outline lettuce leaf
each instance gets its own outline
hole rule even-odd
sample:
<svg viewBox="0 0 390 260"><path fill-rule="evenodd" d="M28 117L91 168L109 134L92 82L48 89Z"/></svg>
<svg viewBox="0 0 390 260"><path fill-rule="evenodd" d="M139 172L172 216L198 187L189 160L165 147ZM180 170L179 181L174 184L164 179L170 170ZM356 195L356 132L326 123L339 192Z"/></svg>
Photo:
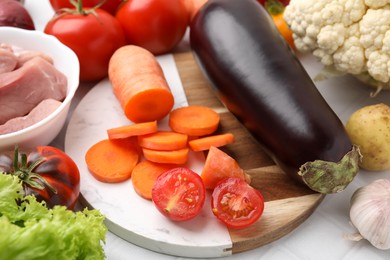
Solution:
<svg viewBox="0 0 390 260"><path fill-rule="evenodd" d="M52 209L48 209L45 204L37 201L33 195L23 197L22 185L18 178L14 176L0 173L0 225L1 229L0 242L0 259L8 260L25 259L33 260L36 259L54 259L58 260L65 259L69 260L74 259L105 259L103 247L105 240L107 229L103 222L105 217L98 211L86 209L75 212L67 209L63 206L56 206Z"/></svg>

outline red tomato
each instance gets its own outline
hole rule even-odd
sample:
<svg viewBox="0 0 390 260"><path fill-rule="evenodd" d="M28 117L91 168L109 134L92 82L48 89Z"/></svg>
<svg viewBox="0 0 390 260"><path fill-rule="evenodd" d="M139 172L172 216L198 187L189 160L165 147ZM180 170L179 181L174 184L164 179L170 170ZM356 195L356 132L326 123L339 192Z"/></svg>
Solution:
<svg viewBox="0 0 390 260"><path fill-rule="evenodd" d="M65 206L69 209L73 209L79 196L80 188L80 176L78 167L72 159L65 153L59 149L49 146L39 146L34 149L21 152L16 149L14 152L0 154L0 172L16 175L22 180L25 190L26 195L34 194L38 201L45 201L47 206L51 208L57 205L61 205ZM17 167L14 167L14 162L16 162Z"/></svg>
<svg viewBox="0 0 390 260"><path fill-rule="evenodd" d="M97 9L95 11L96 15L91 13L85 14L80 14L66 13L60 14L49 21L44 30L45 33L53 35L59 39L63 43L74 51L78 57L80 64L80 81L93 81L102 79L108 75L108 63L113 53L120 47L126 44L122 28L114 16L103 10ZM88 13L88 10L83 11Z"/></svg>
<svg viewBox="0 0 390 260"><path fill-rule="evenodd" d="M114 15L115 15L116 12L119 6L125 0L106 0L104 4L98 8L105 10ZM50 0L50 3L55 12L63 8L74 8L74 6L71 2L70 0ZM82 5L83 3L83 7L94 7L101 3L103 1L101 0L83 0Z"/></svg>
<svg viewBox="0 0 390 260"><path fill-rule="evenodd" d="M165 216L174 221L185 221L194 218L201 210L204 204L206 195L206 191L202 180L198 174L186 168L179 167L167 171L158 177L152 189L152 200L159 211Z"/></svg>
<svg viewBox="0 0 390 260"><path fill-rule="evenodd" d="M252 187L243 180L239 178L231 177L223 180L217 185L213 191L211 204L214 215L223 223L228 227L233 228L241 228L249 226L258 220L262 214L264 209L264 202L263 197L260 192Z"/></svg>
<svg viewBox="0 0 390 260"><path fill-rule="evenodd" d="M120 7L116 15L117 18L124 29L125 35L128 43L142 47L157 55L169 52L180 42L184 35L189 22L189 14L182 0L130 0Z"/></svg>

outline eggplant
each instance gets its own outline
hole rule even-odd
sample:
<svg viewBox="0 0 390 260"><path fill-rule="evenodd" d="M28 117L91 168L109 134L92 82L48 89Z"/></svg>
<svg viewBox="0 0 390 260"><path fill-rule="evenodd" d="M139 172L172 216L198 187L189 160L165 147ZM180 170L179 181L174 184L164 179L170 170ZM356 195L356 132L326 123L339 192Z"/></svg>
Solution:
<svg viewBox="0 0 390 260"><path fill-rule="evenodd" d="M282 170L296 180L305 184L314 191L326 194L343 191L359 171L358 163L361 157L358 147L352 144L341 121L323 97L293 51L281 36L267 11L255 0L209 0L199 11L190 24L190 43L193 55L201 70L210 83L211 87L228 109L248 130Z"/></svg>

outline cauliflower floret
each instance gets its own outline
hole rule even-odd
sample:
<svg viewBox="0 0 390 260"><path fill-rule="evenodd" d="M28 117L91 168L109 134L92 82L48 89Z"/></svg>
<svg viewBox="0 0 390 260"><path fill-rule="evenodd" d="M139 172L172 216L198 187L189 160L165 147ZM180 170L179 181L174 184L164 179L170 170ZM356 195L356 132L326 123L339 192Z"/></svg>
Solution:
<svg viewBox="0 0 390 260"><path fill-rule="evenodd" d="M389 77L388 72L389 71L388 64L390 57L388 54L379 52L380 51L374 51L369 55L367 63L368 73L376 80L383 82L387 82L389 81Z"/></svg>
<svg viewBox="0 0 390 260"><path fill-rule="evenodd" d="M325 51L317 51L325 56L332 54L344 43L349 26L361 20L366 10L363 0L324 0L320 1L312 0L291 0L284 13L284 18L289 25L293 33L294 41L298 50L306 52L318 49L325 49Z"/></svg>
<svg viewBox="0 0 390 260"><path fill-rule="evenodd" d="M328 67L332 66L338 71L355 75L359 78L369 79L370 83L382 88L390 88L390 0L291 0L284 13L284 18L292 31L296 48L300 51L310 51L314 56L318 57L321 63Z"/></svg>
<svg viewBox="0 0 390 260"><path fill-rule="evenodd" d="M369 9L363 18L360 23L360 28L361 36L360 41L365 50L365 55L367 59L367 69L369 74L376 80L382 82L389 82L389 68L388 64L390 59L390 53L388 47L385 43L389 41L390 33L390 6L387 6L383 9Z"/></svg>
<svg viewBox="0 0 390 260"><path fill-rule="evenodd" d="M326 51L326 53L332 54L333 53L341 46L344 44L344 41L346 33L346 29L342 23L336 23L336 24L324 26L320 31L317 37L318 47Z"/></svg>
<svg viewBox="0 0 390 260"><path fill-rule="evenodd" d="M366 69L365 64L365 60L364 49L360 43L359 37L354 36L347 39L342 47L335 52L333 56L334 61L334 65L336 69L342 72L354 74L360 74Z"/></svg>
<svg viewBox="0 0 390 260"><path fill-rule="evenodd" d="M386 32L390 30L390 6L386 9L369 9L366 14L363 18L360 23L361 42L366 51L366 57L370 56L371 52L376 51L381 49L383 45L383 40Z"/></svg>
<svg viewBox="0 0 390 260"><path fill-rule="evenodd" d="M295 44L298 49L306 52L314 50L317 42L316 37L318 33L323 26L323 23L321 14L321 10L323 10L328 3L332 2L332 0L316 1L296 0L292 0L285 10L284 15L285 20L289 21L289 25L292 29ZM293 1L296 4L292 4Z"/></svg>
<svg viewBox="0 0 390 260"><path fill-rule="evenodd" d="M343 17L342 21L344 25L348 26L352 25L361 20L365 13L367 9L362 0L357 0L359 1L353 0L345 0L339 2L343 2L344 8Z"/></svg>
<svg viewBox="0 0 390 260"><path fill-rule="evenodd" d="M386 6L388 4L390 4L390 0L366 0L364 1L367 6L371 8L380 8Z"/></svg>

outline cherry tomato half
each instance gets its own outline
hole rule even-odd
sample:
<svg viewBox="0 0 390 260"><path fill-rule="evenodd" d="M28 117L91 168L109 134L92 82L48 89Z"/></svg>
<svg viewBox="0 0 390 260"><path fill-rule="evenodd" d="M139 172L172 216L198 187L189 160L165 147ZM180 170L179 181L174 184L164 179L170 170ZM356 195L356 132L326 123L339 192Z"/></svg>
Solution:
<svg viewBox="0 0 390 260"><path fill-rule="evenodd" d="M184 35L188 25L190 16L182 0L129 0L121 6L117 12L116 17L122 26L128 43L136 45L144 48L156 55L169 52L180 42Z"/></svg>
<svg viewBox="0 0 390 260"><path fill-rule="evenodd" d="M57 148L49 146L38 146L36 148L24 151L20 151L16 148L14 152L5 152L0 155L0 172L17 175L22 181L26 195L34 194L38 201L45 201L47 206L51 208L57 205L65 206L69 209L73 209L79 196L80 190L80 176L78 167L72 159L65 153L61 150ZM14 167L15 160L17 167Z"/></svg>
<svg viewBox="0 0 390 260"><path fill-rule="evenodd" d="M98 8L105 10L113 15L115 15L116 12L121 3L125 1L123 0L106 0L103 5ZM70 0L50 0L50 3L55 12L63 8L74 8L74 6L71 2ZM102 2L104 0L83 0L83 7L89 7L91 8L96 6Z"/></svg>
<svg viewBox="0 0 390 260"><path fill-rule="evenodd" d="M231 177L220 181L213 191L211 204L214 215L223 223L228 227L233 228L244 228L256 222L262 214L264 209L264 202L263 197L260 192L252 187L243 180L239 178Z"/></svg>
<svg viewBox="0 0 390 260"><path fill-rule="evenodd" d="M78 13L61 13L48 22L44 30L45 33L55 36L64 44L73 50L76 54L80 63L80 81L94 81L102 79L108 75L108 63L113 53L120 47L126 43L122 28L114 16L103 10L95 9L95 14L88 11L91 9L84 9L82 14Z"/></svg>
<svg viewBox="0 0 390 260"><path fill-rule="evenodd" d="M179 168L174 168L165 172L158 177L152 189L152 200L159 211L165 216L174 221L185 221L194 218L201 210L204 204L206 195L206 191L202 180L198 174L186 168L178 167Z"/></svg>

